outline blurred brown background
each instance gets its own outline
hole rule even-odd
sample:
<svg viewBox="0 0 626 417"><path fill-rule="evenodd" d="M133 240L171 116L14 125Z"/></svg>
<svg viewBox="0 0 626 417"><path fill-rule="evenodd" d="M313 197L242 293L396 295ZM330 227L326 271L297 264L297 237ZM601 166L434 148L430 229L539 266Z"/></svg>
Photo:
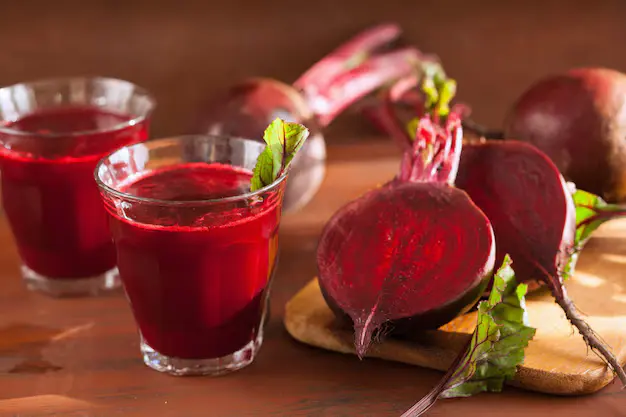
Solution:
<svg viewBox="0 0 626 417"><path fill-rule="evenodd" d="M498 128L510 103L533 80L547 73L585 65L605 66L626 71L626 56L620 43L626 39L626 2L618 0L500 1L433 0L429 1L327 0L295 1L280 0L176 1L116 1L94 0L72 1L0 0L0 85L50 76L97 74L127 79L142 85L154 92L160 105L155 117L152 137L186 132L192 117L202 100L218 89L250 75L269 76L291 82L318 58L364 27L384 21L396 21L405 28L406 38L426 52L433 52L440 56L448 73L459 81L459 98L473 106L474 119ZM354 139L357 133L367 133L364 121L345 129L347 116L332 128L331 142Z"/></svg>

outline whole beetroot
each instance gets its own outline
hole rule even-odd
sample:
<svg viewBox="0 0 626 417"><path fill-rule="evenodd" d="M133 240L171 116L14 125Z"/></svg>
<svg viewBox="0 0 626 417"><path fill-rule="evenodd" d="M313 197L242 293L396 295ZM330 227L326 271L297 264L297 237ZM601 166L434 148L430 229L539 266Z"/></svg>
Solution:
<svg viewBox="0 0 626 417"><path fill-rule="evenodd" d="M277 117L290 121L304 124L311 129L311 136L294 160L285 196L284 211L295 211L308 203L320 187L325 174L326 148L322 130L347 108L380 87L410 72L417 62L428 58L423 56L413 48L393 47L401 32L397 24L381 24L364 31L337 48L306 71L292 84L269 78L257 77L244 80L217 93L201 106L192 123L192 130L211 134L255 138L262 138L265 127Z"/></svg>
<svg viewBox="0 0 626 417"><path fill-rule="evenodd" d="M574 182L580 188L601 195L605 200L615 202L626 201L626 74L603 68L581 68L545 78L532 85L516 102L507 116L504 137L532 143L549 156L567 179Z"/></svg>

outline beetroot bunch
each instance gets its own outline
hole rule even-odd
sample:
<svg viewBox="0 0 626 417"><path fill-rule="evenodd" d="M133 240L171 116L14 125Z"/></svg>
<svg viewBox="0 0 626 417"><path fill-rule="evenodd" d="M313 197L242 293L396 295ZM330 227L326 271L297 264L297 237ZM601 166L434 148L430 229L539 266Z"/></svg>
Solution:
<svg viewBox="0 0 626 417"><path fill-rule="evenodd" d="M605 203L601 198L582 191L574 191L572 183L567 183L551 159L531 144L515 141L483 141L464 145L456 178L456 186L463 190L472 202L488 218L495 235L496 265L500 264L508 253L511 257L517 279L535 286L547 286L571 323L576 327L590 348L600 356L616 373L625 385L626 375L612 351L586 322L568 295L564 283L573 272L577 256L590 234L605 221L626 215L626 208ZM418 114L430 113L428 93L413 76L382 92L382 100L376 113L371 113L378 125L390 134L405 151L405 160L415 147L414 137L419 141L421 132L414 136L415 126L405 129L396 102L411 103ZM464 258L471 242L459 246L456 256ZM464 222L466 208L459 207L459 222ZM428 256L415 254L416 261L428 262ZM415 295L412 304L421 304L421 295ZM328 285L323 281L335 279L330 276L321 278L322 286ZM439 66L438 79L445 79L445 75ZM447 262L456 262L451 255ZM442 281L442 292L447 284Z"/></svg>

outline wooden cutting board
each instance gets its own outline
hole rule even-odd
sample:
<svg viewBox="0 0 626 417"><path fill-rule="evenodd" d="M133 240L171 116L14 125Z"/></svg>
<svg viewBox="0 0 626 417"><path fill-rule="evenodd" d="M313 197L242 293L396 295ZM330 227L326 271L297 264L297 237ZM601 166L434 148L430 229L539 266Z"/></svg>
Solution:
<svg viewBox="0 0 626 417"><path fill-rule="evenodd" d="M593 352L589 352L581 337L565 318L563 313L546 292L540 292L527 297L531 325L537 328L537 333L526 352L526 359L512 384L531 390L554 394L571 395L589 394L599 390L611 382L614 376ZM571 297L586 316L589 323L613 349L622 364L626 363L626 219L609 222L599 229L584 250L579 260L576 274L566 285ZM287 303L284 322L288 332L296 339L307 344L342 353L354 354L351 331L337 327L332 313L323 300L317 281L313 280ZM411 342L389 339L371 349L369 356L441 370L446 370L475 326L475 313L471 313L457 319L436 331L428 332L419 336L419 341ZM386 161L376 168L371 162L363 166L333 168L352 178L370 177L349 190L337 185L314 202L299 217L298 226L319 225L319 219L326 218L348 199L354 198L373 185L372 172L393 172L398 163Z"/></svg>

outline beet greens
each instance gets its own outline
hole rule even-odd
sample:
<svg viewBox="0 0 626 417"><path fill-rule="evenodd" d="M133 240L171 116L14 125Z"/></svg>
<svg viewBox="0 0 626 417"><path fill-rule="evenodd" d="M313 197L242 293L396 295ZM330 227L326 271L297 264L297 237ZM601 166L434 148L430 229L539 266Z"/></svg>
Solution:
<svg viewBox="0 0 626 417"><path fill-rule="evenodd" d="M405 413L401 417L418 417L432 407L438 398L466 397L482 392L500 392L505 381L512 379L517 371L517 367L523 363L525 355L524 351L537 330L529 326L525 305L526 284L517 284L510 258L506 255L502 265L494 276L492 288L488 299L481 302L478 306L476 327L468 342L442 379L429 393Z"/></svg>

